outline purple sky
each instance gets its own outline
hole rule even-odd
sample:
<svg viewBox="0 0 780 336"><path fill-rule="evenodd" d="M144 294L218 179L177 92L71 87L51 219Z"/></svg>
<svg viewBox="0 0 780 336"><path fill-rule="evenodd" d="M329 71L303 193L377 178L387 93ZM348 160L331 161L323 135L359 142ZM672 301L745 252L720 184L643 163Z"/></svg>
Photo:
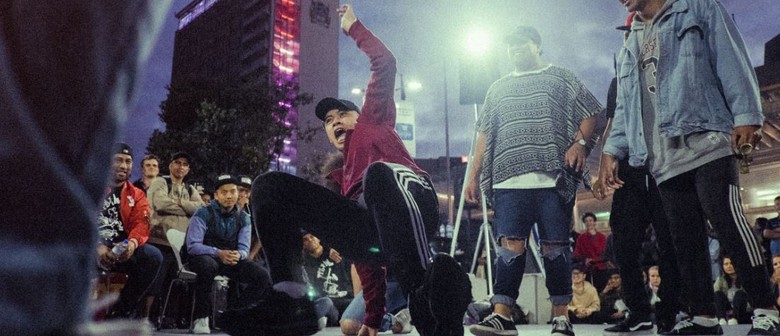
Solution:
<svg viewBox="0 0 780 336"><path fill-rule="evenodd" d="M424 85L420 91L407 93L407 99L415 104L417 112L417 157L424 158L436 157L445 155L444 122L444 86L446 73L450 132L450 154L454 156L467 155L472 137L474 117L473 105L461 106L458 101L459 89L457 62L466 30L476 25L499 36L518 24L534 25L542 35L543 59L547 62L566 67L578 74L580 78L604 104L608 85L613 74L612 65L613 54L620 46L621 34L613 28L623 23L627 12L614 0L495 0L487 1L465 0L436 0L424 1L402 0L355 0L353 4L356 14L397 56L399 73L404 74L405 81L416 80ZM160 101L165 99L170 78L174 35L177 25L174 14L187 4L190 0L175 0L142 77L135 107L128 117L123 138L142 155L153 129L165 127L158 119ZM764 43L780 33L780 3L776 0L721 0L724 5L734 16L745 40L752 60L756 66L763 64ZM349 92L354 87L365 87L368 77L368 61L357 49L351 40L340 34L339 92L343 98L359 100ZM511 70L505 57L501 59L502 74Z"/></svg>

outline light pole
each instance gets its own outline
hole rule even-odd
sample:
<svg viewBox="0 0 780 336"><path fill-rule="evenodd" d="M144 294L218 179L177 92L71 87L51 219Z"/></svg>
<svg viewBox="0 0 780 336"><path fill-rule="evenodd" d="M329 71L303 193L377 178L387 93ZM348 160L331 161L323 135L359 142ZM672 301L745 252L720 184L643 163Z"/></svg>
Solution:
<svg viewBox="0 0 780 336"><path fill-rule="evenodd" d="M493 296L493 285L492 262L491 248L495 250L495 240L487 216L487 207L486 198L483 193L480 197L483 221L480 227L471 266L471 273L475 272L478 259L481 249L481 244L484 243L486 262L485 266L488 291L489 296ZM457 240L460 229L465 199L466 188L468 184L467 179L473 166L476 143L477 133L475 129L470 148L469 157L459 200L458 212L457 212L450 249L450 255L454 257L457 244ZM490 35L484 31L479 29L472 29L467 36L466 41L466 45L469 56L471 56L470 62L476 64L479 59L484 60L490 47ZM478 107L480 95L474 93L480 90L468 90L468 97L464 97L464 70L462 66L460 70L461 90L461 95L460 100L461 104L473 103L474 111L475 125L478 119ZM484 99L484 93L481 98Z"/></svg>

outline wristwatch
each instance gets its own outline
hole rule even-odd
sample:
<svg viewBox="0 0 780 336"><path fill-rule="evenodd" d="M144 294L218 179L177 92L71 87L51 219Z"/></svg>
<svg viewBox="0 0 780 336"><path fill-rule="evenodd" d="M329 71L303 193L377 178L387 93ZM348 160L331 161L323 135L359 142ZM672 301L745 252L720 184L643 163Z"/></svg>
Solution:
<svg viewBox="0 0 780 336"><path fill-rule="evenodd" d="M582 146L586 146L587 145L587 141L584 139L580 139L576 141L576 143L582 145Z"/></svg>

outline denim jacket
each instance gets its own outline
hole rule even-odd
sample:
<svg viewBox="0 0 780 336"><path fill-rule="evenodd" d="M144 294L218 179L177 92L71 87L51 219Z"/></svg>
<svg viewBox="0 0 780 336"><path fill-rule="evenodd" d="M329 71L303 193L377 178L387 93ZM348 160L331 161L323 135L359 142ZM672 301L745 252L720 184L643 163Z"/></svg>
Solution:
<svg viewBox="0 0 780 336"><path fill-rule="evenodd" d="M730 134L735 126L762 125L764 117L762 111L758 83L743 41L734 23L718 0L669 0L670 6L656 21L660 52L656 72L657 97L658 101L656 115L659 119L659 134L664 137L675 137L703 131L718 131ZM643 33L643 24L633 24L628 38L619 52L618 61L618 77L617 104L611 132L602 151L619 159L628 156L630 165L638 167L646 164L648 149L643 133L639 54L641 45L638 35Z"/></svg>

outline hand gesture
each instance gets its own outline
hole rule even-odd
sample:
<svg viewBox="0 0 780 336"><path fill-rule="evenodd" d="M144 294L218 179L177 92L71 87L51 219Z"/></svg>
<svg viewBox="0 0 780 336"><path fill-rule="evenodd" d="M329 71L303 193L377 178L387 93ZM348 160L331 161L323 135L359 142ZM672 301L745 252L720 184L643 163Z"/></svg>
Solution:
<svg viewBox="0 0 780 336"><path fill-rule="evenodd" d="M607 187L606 186L602 181L599 175L597 178L593 183L592 188L592 193L595 199L602 200L606 198L607 191Z"/></svg>
<svg viewBox="0 0 780 336"><path fill-rule="evenodd" d="M357 20L351 5L345 4L336 10L341 18L341 27L344 32L348 34L350 28Z"/></svg>
<svg viewBox="0 0 780 336"><path fill-rule="evenodd" d="M466 189L465 197L465 201L470 203L477 204L480 202L481 194L481 189L478 182L476 178L472 179L469 179Z"/></svg>
<svg viewBox="0 0 780 336"><path fill-rule="evenodd" d="M565 154L565 166L572 169L576 172L580 172L585 163L585 146L578 143L573 143L570 147Z"/></svg>
<svg viewBox="0 0 780 336"><path fill-rule="evenodd" d="M111 251L108 247L102 244L99 244L97 252L97 262L99 266L103 268L108 269L112 268L115 263L117 258Z"/></svg>
<svg viewBox="0 0 780 336"><path fill-rule="evenodd" d="M366 325L362 325L358 333L358 336L377 336L378 334L378 330L367 326Z"/></svg>
<svg viewBox="0 0 780 336"><path fill-rule="evenodd" d="M590 312L585 308L577 308L575 311L575 315L580 318L584 318L590 316Z"/></svg>
<svg viewBox="0 0 780 336"><path fill-rule="evenodd" d="M761 126L757 125L747 125L743 126L738 126L733 129L731 136L731 142L733 150L737 153L744 154L748 154L758 143L761 140L762 136Z"/></svg>
<svg viewBox="0 0 780 336"><path fill-rule="evenodd" d="M331 247L329 254L329 258L336 263L340 263L342 260L341 256L340 256L339 252L332 248Z"/></svg>
<svg viewBox="0 0 780 336"><path fill-rule="evenodd" d="M217 254L220 261L221 262L226 265L231 266L237 264L240 258L240 254L236 251L224 250L218 250Z"/></svg>
<svg viewBox="0 0 780 336"><path fill-rule="evenodd" d="M130 259L134 253L137 247L135 240L129 240L127 245L125 251L117 257L117 262L124 262Z"/></svg>
<svg viewBox="0 0 780 336"><path fill-rule="evenodd" d="M599 170L599 177L598 179L608 187L615 189L618 189L623 186L624 182L618 178L618 163L616 159L611 155L603 154Z"/></svg>

